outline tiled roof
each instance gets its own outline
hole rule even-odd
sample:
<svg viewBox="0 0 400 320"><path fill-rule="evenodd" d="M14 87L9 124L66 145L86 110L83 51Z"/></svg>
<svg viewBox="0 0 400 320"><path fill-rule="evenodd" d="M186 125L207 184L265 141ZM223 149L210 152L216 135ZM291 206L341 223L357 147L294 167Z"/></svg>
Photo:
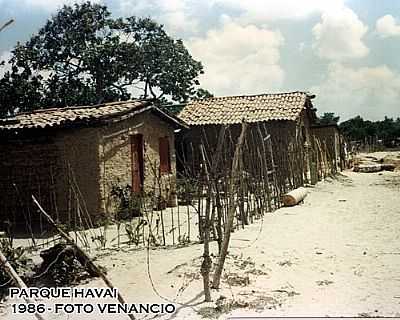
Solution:
<svg viewBox="0 0 400 320"><path fill-rule="evenodd" d="M173 122L178 126L183 124L183 122L171 115L166 113L155 106L150 101L142 100L132 100L128 101L107 103L93 106L70 107L64 108L43 109L28 113L22 113L10 118L0 119L0 131L4 131L36 128L37 129L63 127L72 124L84 124L89 125L99 121L121 117L125 118L146 111L150 110L154 111L166 119Z"/></svg>
<svg viewBox="0 0 400 320"><path fill-rule="evenodd" d="M268 94L249 96L216 97L197 100L188 103L178 116L190 125L223 124L232 124L241 123L243 120L247 122L255 122L275 120L296 120L305 106L307 98L312 98L306 92L294 92L290 93Z"/></svg>

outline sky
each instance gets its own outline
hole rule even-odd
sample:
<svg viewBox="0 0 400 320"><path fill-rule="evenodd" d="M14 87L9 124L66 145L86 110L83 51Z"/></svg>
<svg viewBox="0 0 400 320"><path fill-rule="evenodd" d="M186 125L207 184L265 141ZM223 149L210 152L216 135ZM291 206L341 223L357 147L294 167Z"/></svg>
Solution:
<svg viewBox="0 0 400 320"><path fill-rule="evenodd" d="M295 91L307 91L317 96L313 102L319 113L334 112L340 116L343 121L360 114L364 119L379 120L388 117L400 118L400 1L396 0L163 0L95 0L106 5L115 17L148 16L163 24L170 35L183 40L193 57L203 63L205 74L200 77L201 86L217 96L256 94ZM80 0L0 0L0 25L12 18L16 21L0 34L0 60L7 59L16 43L26 41L64 4L71 4Z"/></svg>

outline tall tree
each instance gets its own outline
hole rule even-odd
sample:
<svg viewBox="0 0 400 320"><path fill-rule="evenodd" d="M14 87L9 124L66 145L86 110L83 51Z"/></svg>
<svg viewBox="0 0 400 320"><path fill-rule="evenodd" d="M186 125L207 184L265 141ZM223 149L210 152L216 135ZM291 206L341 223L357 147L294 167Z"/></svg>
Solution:
<svg viewBox="0 0 400 320"><path fill-rule="evenodd" d="M326 112L328 113L324 113L319 119L319 123L324 125L337 124L338 124L340 117L335 115L333 112Z"/></svg>
<svg viewBox="0 0 400 320"><path fill-rule="evenodd" d="M354 140L363 140L367 135L366 130L365 123L364 119L360 116L357 116L353 118L346 121L342 122L339 126L343 133L351 139Z"/></svg>
<svg viewBox="0 0 400 320"><path fill-rule="evenodd" d="M1 79L3 90L17 91L28 85L40 93L39 105L43 107L49 106L53 107L58 106L94 104L103 102L128 99L132 96L157 99L168 97L175 101L185 101L196 92L196 87L199 83L197 77L203 70L201 63L193 59L181 40L175 40L168 35L162 26L148 18L112 18L106 6L87 2L64 7L55 15L25 44L18 44L12 52L11 64L14 68ZM12 99L1 100L0 109L12 111L26 101L17 96ZM37 103L31 103L31 108L37 108ZM27 105L24 109L30 109Z"/></svg>
<svg viewBox="0 0 400 320"><path fill-rule="evenodd" d="M362 141L366 139L372 138L382 140L383 144L388 147L393 146L400 137L400 119L395 120L391 118L385 117L384 120L378 121L372 122L374 121L365 120L359 116L356 117L341 123L339 126L343 133L347 135L351 140Z"/></svg>
<svg viewBox="0 0 400 320"><path fill-rule="evenodd" d="M42 78L40 75L32 75L28 69L22 72L17 72L15 65L12 71L7 71L0 80L0 117L11 115L16 112L30 111L30 110L39 108L42 104L42 91L43 93Z"/></svg>

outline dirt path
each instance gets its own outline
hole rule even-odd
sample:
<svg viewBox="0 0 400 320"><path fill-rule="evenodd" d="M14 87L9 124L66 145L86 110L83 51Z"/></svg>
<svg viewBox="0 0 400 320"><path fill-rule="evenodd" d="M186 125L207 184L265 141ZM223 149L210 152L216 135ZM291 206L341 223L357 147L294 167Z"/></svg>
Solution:
<svg viewBox="0 0 400 320"><path fill-rule="evenodd" d="M244 254L254 256L256 261L271 267L270 278L265 284L269 288L288 287L299 294L287 300L280 309L263 313L267 315L303 316L355 316L359 315L382 316L400 316L400 175L387 172L380 174L358 174L349 172L336 181L321 183L313 191L302 206L281 210L267 220L263 229L262 238L253 249L245 250Z"/></svg>
<svg viewBox="0 0 400 320"><path fill-rule="evenodd" d="M235 301L234 306L243 308L231 311L231 315L286 316L400 316L400 173L387 172L368 174L347 172L334 180L325 181L310 189L310 194L302 205L291 208L283 208L274 213L266 215L263 220L233 234L233 241L225 271L227 275L219 292L213 292L213 298L219 301L217 311L214 303L202 304L202 282L199 274L202 246L198 245L177 249L151 250L149 255L150 272L157 294L151 284L148 274L148 257L145 250L114 253L100 258L99 262L108 268L110 277L131 303L148 302L166 302L159 295L187 305L177 305L178 313L163 319L200 319L199 311L205 317L218 316L218 310L225 313L219 317L225 320L229 311L225 308L229 301ZM116 319L113 315L108 316L78 315L68 319ZM98 280L89 282L88 286L104 286ZM49 319L67 319L59 316L54 316ZM23 319L17 316L9 316L9 319Z"/></svg>

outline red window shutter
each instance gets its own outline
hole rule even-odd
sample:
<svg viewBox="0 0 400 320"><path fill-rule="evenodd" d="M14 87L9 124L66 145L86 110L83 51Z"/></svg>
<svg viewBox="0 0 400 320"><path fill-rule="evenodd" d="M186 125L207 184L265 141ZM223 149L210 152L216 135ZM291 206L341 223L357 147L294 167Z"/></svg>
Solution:
<svg viewBox="0 0 400 320"><path fill-rule="evenodd" d="M163 137L159 139L159 145L160 165L160 172L163 173L170 173L171 171L170 156L169 141L168 137Z"/></svg>

